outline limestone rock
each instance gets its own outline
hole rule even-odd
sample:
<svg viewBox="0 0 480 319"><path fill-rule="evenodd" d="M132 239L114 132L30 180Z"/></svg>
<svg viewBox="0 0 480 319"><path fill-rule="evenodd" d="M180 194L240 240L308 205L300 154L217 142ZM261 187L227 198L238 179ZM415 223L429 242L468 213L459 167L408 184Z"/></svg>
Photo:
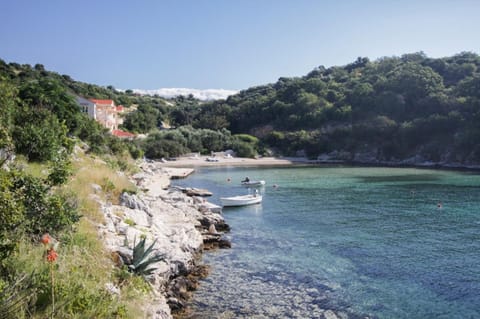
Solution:
<svg viewBox="0 0 480 319"><path fill-rule="evenodd" d="M325 319L338 319L338 316L331 310L326 310L323 315Z"/></svg>
<svg viewBox="0 0 480 319"><path fill-rule="evenodd" d="M177 311L183 308L185 300L196 286L195 275L198 269L197 260L199 254L205 249L215 247L230 247L230 242L222 237L222 231L228 231L229 227L225 222L220 210L214 212L203 198L191 197L177 189L165 189L159 186L164 185L166 176L164 171L153 163L142 163L142 172L135 175L133 179L141 187L145 187L145 191L140 191L136 194L123 193L120 198L120 206L101 202L101 197L96 194L91 196L102 205L101 209L105 220L98 227L99 233L102 237L105 245L115 256L118 265L132 263L133 245L145 236L147 246L154 242L154 252L164 255L164 260L152 265L155 270L149 280L155 290L155 302L146 306L145 310L147 317L164 319L171 318L170 310ZM95 193L100 192L102 188L94 187Z"/></svg>
<svg viewBox="0 0 480 319"><path fill-rule="evenodd" d="M134 209L142 210L146 212L148 212L148 208L146 204L139 197L134 194L130 194L126 192L123 192L120 197L120 201L121 205L123 205L129 208Z"/></svg>

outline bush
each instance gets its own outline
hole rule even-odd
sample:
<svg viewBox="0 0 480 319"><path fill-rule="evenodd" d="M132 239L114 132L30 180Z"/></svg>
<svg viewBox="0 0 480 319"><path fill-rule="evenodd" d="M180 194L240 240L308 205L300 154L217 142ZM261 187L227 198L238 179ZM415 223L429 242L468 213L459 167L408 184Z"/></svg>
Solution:
<svg viewBox="0 0 480 319"><path fill-rule="evenodd" d="M78 221L80 217L77 211L77 205L76 200L73 194L49 194L49 188L42 180L28 176L18 175L14 181L14 187L18 190L19 200L23 203L25 210L25 228L28 234L33 235L39 235L47 232L55 234L65 229Z"/></svg>
<svg viewBox="0 0 480 319"><path fill-rule="evenodd" d="M127 147L130 154L133 159L139 159L143 157L144 156L144 152L139 145L136 144L132 142L127 142Z"/></svg>
<svg viewBox="0 0 480 319"><path fill-rule="evenodd" d="M49 111L40 109L36 110L24 108L19 114L16 119L16 126L12 134L17 152L26 156L33 161L45 161L52 160L57 154L62 147L66 147L71 150L71 142L67 137L67 127L59 122L56 116Z"/></svg>
<svg viewBox="0 0 480 319"><path fill-rule="evenodd" d="M233 143L232 148L238 157L243 157L252 158L256 156L257 154L254 148L251 144L245 142L239 141Z"/></svg>
<svg viewBox="0 0 480 319"><path fill-rule="evenodd" d="M22 201L19 200L17 193L14 188L11 176L7 171L0 170L0 259L2 260L8 256L15 248L18 241L21 236L22 232L20 227L25 219L24 211L25 211Z"/></svg>
<svg viewBox="0 0 480 319"><path fill-rule="evenodd" d="M72 174L72 166L68 155L65 150L62 150L57 157L52 160L50 164L50 172L47 179L51 186L64 184Z"/></svg>
<svg viewBox="0 0 480 319"><path fill-rule="evenodd" d="M187 153L188 149L174 141L168 140L150 140L146 142L145 156L149 158L158 159L164 157L168 158L169 157L175 157Z"/></svg>

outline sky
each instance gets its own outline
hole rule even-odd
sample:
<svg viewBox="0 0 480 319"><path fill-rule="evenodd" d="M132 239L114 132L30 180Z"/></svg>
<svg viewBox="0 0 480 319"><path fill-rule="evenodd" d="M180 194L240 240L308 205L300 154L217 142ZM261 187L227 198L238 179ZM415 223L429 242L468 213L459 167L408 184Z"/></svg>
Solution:
<svg viewBox="0 0 480 319"><path fill-rule="evenodd" d="M341 66L353 62L358 57L378 58L422 51L430 57L436 58L450 56L465 51L480 53L480 0L474 0L285 0L90 0L72 1L66 0L0 0L0 58L7 62L43 64L47 70L69 75L75 80L104 86L111 85L119 89L134 89L153 90L161 88L185 88L238 90L275 82L281 77L303 76L318 66Z"/></svg>

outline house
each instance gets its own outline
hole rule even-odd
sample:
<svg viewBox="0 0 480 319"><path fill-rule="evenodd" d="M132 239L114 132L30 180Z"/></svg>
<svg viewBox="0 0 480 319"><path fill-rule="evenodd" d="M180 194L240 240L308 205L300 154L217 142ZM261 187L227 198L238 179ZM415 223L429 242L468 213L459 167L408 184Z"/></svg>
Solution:
<svg viewBox="0 0 480 319"><path fill-rule="evenodd" d="M94 103L96 108L95 118L97 122L101 123L105 127L111 131L118 129L117 112L117 108L113 100L93 99L89 100Z"/></svg>
<svg viewBox="0 0 480 319"><path fill-rule="evenodd" d="M92 118L96 120L96 104L90 100L84 98L79 96L76 96L76 100L80 107L81 112L85 113L91 118Z"/></svg>
<svg viewBox="0 0 480 319"><path fill-rule="evenodd" d="M117 121L117 126L123 124L124 122L124 115L126 114L125 109L123 105L118 105L117 107L116 105Z"/></svg>
<svg viewBox="0 0 480 319"><path fill-rule="evenodd" d="M118 126L123 123L123 118L120 114L125 114L127 113L124 107L121 105L116 106L113 100L105 99L86 99L79 96L75 96L76 100L80 107L80 111L85 113L91 118L95 120L108 129L111 133L113 135L120 138L131 139L136 138L136 135L128 132L123 131L118 129Z"/></svg>

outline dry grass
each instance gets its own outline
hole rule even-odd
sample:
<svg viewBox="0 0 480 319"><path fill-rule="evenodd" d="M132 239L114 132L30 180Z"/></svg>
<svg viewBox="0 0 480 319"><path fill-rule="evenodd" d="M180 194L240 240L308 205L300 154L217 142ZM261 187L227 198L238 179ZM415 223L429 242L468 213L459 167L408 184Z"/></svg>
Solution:
<svg viewBox="0 0 480 319"><path fill-rule="evenodd" d="M81 203L81 211L82 215L96 222L103 222L103 216L100 210L100 206L92 194L98 196L101 200L110 202L114 204L118 204L121 193L126 190L136 192L136 187L125 174L119 173L110 167L105 161L83 155L77 156L78 160L74 162L74 174L68 184L68 188L72 190L78 197ZM101 186L101 191L95 192L94 184Z"/></svg>
<svg viewBox="0 0 480 319"><path fill-rule="evenodd" d="M59 239L58 258L54 265L55 273L55 291L56 317L61 318L139 318L144 317L142 305L149 303L149 286L142 278L133 276L128 273L121 275L122 271L115 266L110 253L105 248L98 233L97 226L103 219L99 201L109 200L113 203L118 202L118 198L123 190L136 191L135 185L130 182L127 176L118 173L104 161L81 154L77 154L74 164L74 173L64 189L73 192L79 201L79 210L83 217L75 226L74 231L65 233ZM51 282L50 277L51 269L45 259L45 248L40 244L26 240L19 243L18 253L9 260L9 268L14 269L17 274L33 274L37 285L42 288L36 291L36 297L46 306L38 308L31 314L31 318L48 318L51 310L50 293ZM121 284L121 295L111 295L105 290L106 283ZM39 164L28 168L32 174L41 174L44 167ZM95 194L95 189L92 184L100 185L103 189ZM118 276L126 276L122 280Z"/></svg>

